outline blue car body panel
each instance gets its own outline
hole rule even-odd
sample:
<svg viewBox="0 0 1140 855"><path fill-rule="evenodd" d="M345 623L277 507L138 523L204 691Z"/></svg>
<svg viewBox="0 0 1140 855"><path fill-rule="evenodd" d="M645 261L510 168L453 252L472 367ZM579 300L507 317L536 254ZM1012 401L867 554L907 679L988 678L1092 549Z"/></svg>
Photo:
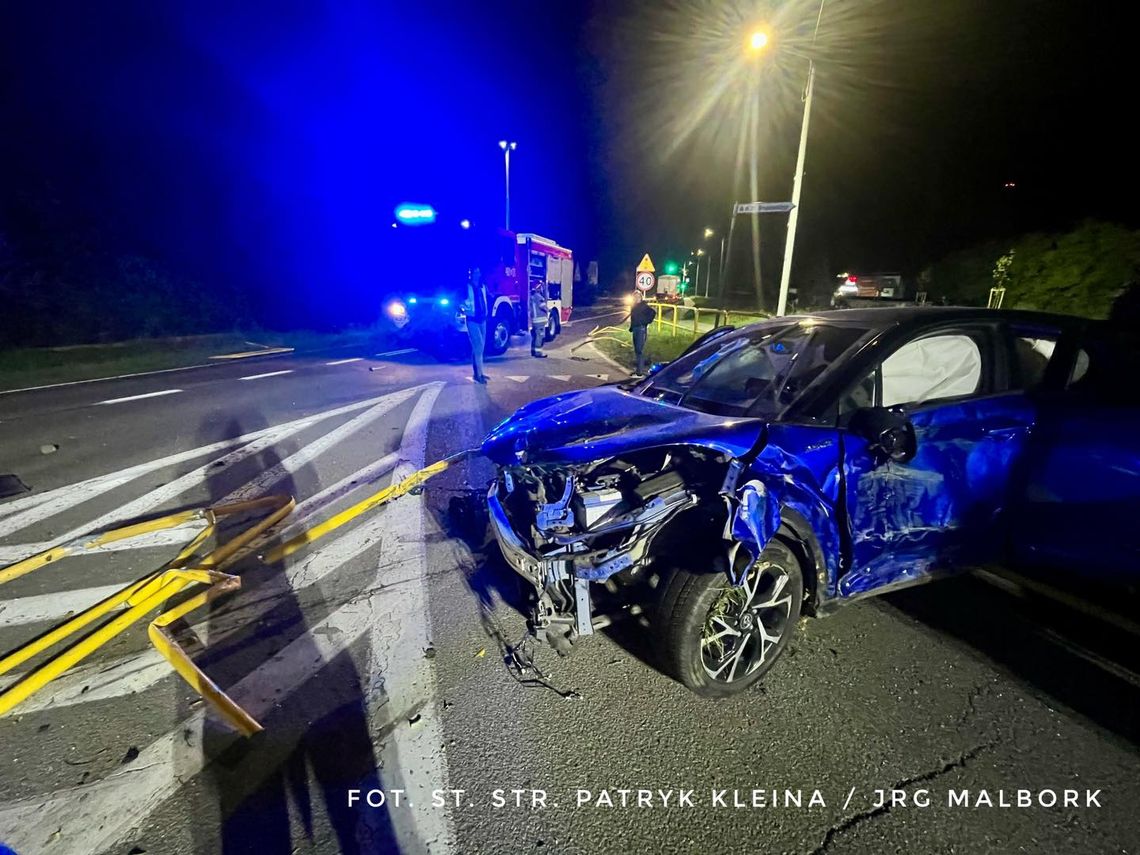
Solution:
<svg viewBox="0 0 1140 855"><path fill-rule="evenodd" d="M1022 394L1013 394L933 406L909 414L917 436L917 454L907 463L886 462L876 465L864 439L849 434L845 436L845 469L847 516L851 543L850 570L841 580L838 593L845 598L923 578L930 573L966 562L982 562L997 557L1001 544L992 526L1008 503L1011 478L1033 422L1033 407Z"/></svg>
<svg viewBox="0 0 1140 855"><path fill-rule="evenodd" d="M1087 406L1078 411L1046 404L1030 439L1010 537L1013 557L1021 564L1067 568L1111 582L1134 577L1140 562L1140 407Z"/></svg>
<svg viewBox="0 0 1140 855"><path fill-rule="evenodd" d="M756 442L765 423L760 419L730 419L709 415L629 393L612 386L603 386L539 400L525 406L489 433L482 443L482 452L497 464L508 465L518 462L516 452L525 449L529 460L557 463L580 463L603 459L636 450L681 443L699 445L736 457L745 455Z"/></svg>

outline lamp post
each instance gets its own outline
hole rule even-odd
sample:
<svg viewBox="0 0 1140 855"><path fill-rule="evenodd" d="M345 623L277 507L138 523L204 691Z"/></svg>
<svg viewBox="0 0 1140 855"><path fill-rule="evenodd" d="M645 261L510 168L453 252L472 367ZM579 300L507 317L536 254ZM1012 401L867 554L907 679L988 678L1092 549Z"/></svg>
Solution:
<svg viewBox="0 0 1140 855"><path fill-rule="evenodd" d="M791 204L777 307L776 316L783 316L786 311L801 196L807 141L814 90L815 69L814 56L809 56L808 76L803 96L804 108L793 184ZM756 30L750 34L746 42L747 49L754 54L758 54L766 50L771 39L764 30ZM813 53L826 0L821 0L812 40ZM731 244L731 227L729 244ZM734 205L734 217L736 209Z"/></svg>
<svg viewBox="0 0 1140 855"><path fill-rule="evenodd" d="M504 153L505 165L505 229L509 231L510 227L510 158L511 152L517 149L517 142L504 140L499 140L499 146Z"/></svg>
<svg viewBox="0 0 1140 855"><path fill-rule="evenodd" d="M792 205L789 217L784 257L782 266L779 295L776 315L781 316L786 314L787 302L794 251L794 245L798 219L807 142L813 95L815 74L814 57L809 57L808 76L803 98L804 108L791 201ZM814 48L824 7L825 0L821 0L812 42Z"/></svg>
<svg viewBox="0 0 1140 855"><path fill-rule="evenodd" d="M712 258L710 254L706 267L706 279L705 298L709 297L711 278L711 266ZM706 227L703 232L703 242L707 243L707 241L710 237L714 236L715 232L711 227Z"/></svg>

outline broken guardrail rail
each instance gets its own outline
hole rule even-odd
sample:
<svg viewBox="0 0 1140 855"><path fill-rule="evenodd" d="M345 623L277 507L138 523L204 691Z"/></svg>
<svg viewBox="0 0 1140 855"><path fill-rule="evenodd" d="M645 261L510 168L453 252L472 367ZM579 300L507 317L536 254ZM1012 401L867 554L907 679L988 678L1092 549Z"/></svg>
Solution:
<svg viewBox="0 0 1140 855"><path fill-rule="evenodd" d="M180 676L242 734L249 737L263 727L237 704L192 661L168 630L169 626L192 611L241 587L241 577L223 572L251 545L291 513L296 501L290 496L272 495L243 502L193 509L80 537L0 569L0 585L66 558L115 542L203 520L206 524L169 563L59 624L51 630L0 658L0 677L115 612L115 616L49 660L0 690L0 716L5 714L176 595L196 585L205 588L153 619L148 627L149 640ZM270 550L260 558L267 564L275 564L366 512L422 487L425 482L476 450L465 450L432 464L391 485ZM268 515L206 555L194 559L201 545L215 533L218 519L267 509Z"/></svg>

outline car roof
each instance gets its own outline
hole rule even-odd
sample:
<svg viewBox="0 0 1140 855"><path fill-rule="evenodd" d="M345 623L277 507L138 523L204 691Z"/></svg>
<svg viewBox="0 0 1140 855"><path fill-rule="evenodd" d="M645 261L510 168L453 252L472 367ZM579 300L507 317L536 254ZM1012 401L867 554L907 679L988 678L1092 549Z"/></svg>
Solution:
<svg viewBox="0 0 1140 855"><path fill-rule="evenodd" d="M847 326L860 326L879 331L892 327L923 326L935 324L977 321L997 321L1063 327L1081 326L1096 322L1086 318L1053 313L1019 310L932 306L890 306L857 308L806 313L787 316L786 321L800 321L809 320Z"/></svg>

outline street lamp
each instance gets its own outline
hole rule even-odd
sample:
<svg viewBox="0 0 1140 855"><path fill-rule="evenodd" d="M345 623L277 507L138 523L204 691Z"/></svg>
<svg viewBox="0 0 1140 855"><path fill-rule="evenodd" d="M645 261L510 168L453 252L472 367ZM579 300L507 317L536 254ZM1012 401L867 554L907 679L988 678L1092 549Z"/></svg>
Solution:
<svg viewBox="0 0 1140 855"><path fill-rule="evenodd" d="M712 259L710 255L706 270L706 287L704 296L707 298L710 292L711 276L711 263ZM703 234L704 241L706 241L716 233L711 227L705 227ZM722 240L722 257L723 255L723 238Z"/></svg>
<svg viewBox="0 0 1140 855"><path fill-rule="evenodd" d="M789 216L784 258L782 266L779 295L776 315L781 316L785 315L786 311L800 202L808 133L814 88L815 71L814 56L809 56L808 76L804 96L804 109L791 202L792 206ZM813 52L823 12L825 0L821 0L812 41Z"/></svg>
<svg viewBox="0 0 1140 855"><path fill-rule="evenodd" d="M499 147L504 151L505 165L505 229L509 231L510 227L510 156L511 152L517 149L517 142L504 140L499 140Z"/></svg>
<svg viewBox="0 0 1140 855"><path fill-rule="evenodd" d="M764 49L769 44L769 36L762 30L757 30L750 35L749 42L750 49L754 51L759 51Z"/></svg>
<svg viewBox="0 0 1140 855"><path fill-rule="evenodd" d="M705 254L704 248L697 248L695 251L695 276L693 297L699 296L699 278L701 259ZM706 274L710 273L706 270Z"/></svg>

